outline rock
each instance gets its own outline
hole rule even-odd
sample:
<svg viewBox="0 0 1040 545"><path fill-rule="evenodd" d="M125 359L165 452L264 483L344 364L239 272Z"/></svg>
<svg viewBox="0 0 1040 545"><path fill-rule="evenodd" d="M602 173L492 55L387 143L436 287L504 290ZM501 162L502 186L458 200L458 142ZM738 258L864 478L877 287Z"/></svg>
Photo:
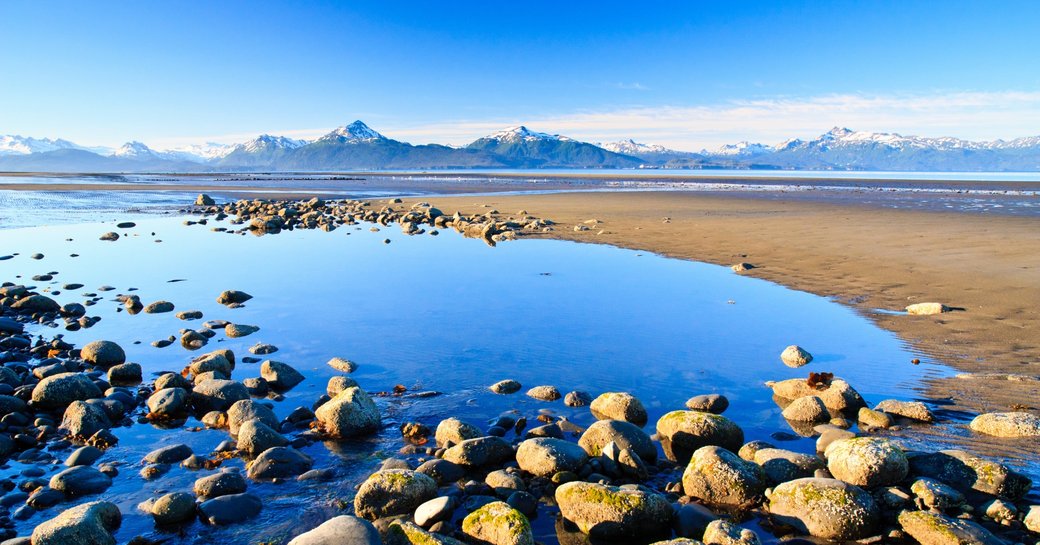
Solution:
<svg viewBox="0 0 1040 545"><path fill-rule="evenodd" d="M728 450L715 446L704 446L694 452L682 476L683 489L686 495L699 499L710 505L733 506L750 506L762 495L766 487L765 475L762 469L754 463L743 460Z"/></svg>
<svg viewBox="0 0 1040 545"><path fill-rule="evenodd" d="M103 451L93 446L88 445L79 448L69 455L64 464L68 467L84 465L91 465L104 455Z"/></svg>
<svg viewBox="0 0 1040 545"><path fill-rule="evenodd" d="M664 415L657 421L656 430L666 454L670 460L686 463L694 451L702 447L711 445L720 446L732 452L740 449L744 441L744 435L741 428L724 416L697 411L672 411Z"/></svg>
<svg viewBox="0 0 1040 545"><path fill-rule="evenodd" d="M152 503L150 511L157 525L167 525L179 523L195 519L195 499L192 495L181 492L174 492L163 496L159 498Z"/></svg>
<svg viewBox="0 0 1040 545"><path fill-rule="evenodd" d="M728 408L729 404L728 400L725 396L718 394L707 394L705 395L699 395L692 397L686 401L685 405L688 409L696 411L709 412L715 414L722 414Z"/></svg>
<svg viewBox="0 0 1040 545"><path fill-rule="evenodd" d="M821 431L816 443L816 449L817 453L823 453L830 444L836 441L851 438L858 436L854 433L844 429L828 426Z"/></svg>
<svg viewBox="0 0 1040 545"><path fill-rule="evenodd" d="M191 396L192 403L197 412L222 411L227 411L236 401L249 399L248 391L242 383L232 380L208 379L200 382L194 386Z"/></svg>
<svg viewBox="0 0 1040 545"><path fill-rule="evenodd" d="M441 496L425 502L416 508L413 518L418 526L426 528L440 521L450 519L455 507L455 500L450 496Z"/></svg>
<svg viewBox="0 0 1040 545"><path fill-rule="evenodd" d="M906 455L895 443L887 439L874 437L858 437L835 441L828 446L825 452L828 470L835 478L856 486L872 487L896 484L907 476L909 467Z"/></svg>
<svg viewBox="0 0 1040 545"><path fill-rule="evenodd" d="M569 407L583 407L592 402L592 394L579 390L575 390L572 392L567 392L567 395L563 396L563 404Z"/></svg>
<svg viewBox="0 0 1040 545"><path fill-rule="evenodd" d="M934 478L963 492L974 490L988 494L1017 500L1026 494L1032 486L1031 480L1023 474L1014 471L1003 465L957 450L946 450L941 452L915 455L909 459L911 474L915 476Z"/></svg>
<svg viewBox="0 0 1040 545"><path fill-rule="evenodd" d="M253 298L252 296L245 292L234 290L226 290L219 295L217 299L217 303L224 305L239 305Z"/></svg>
<svg viewBox="0 0 1040 545"><path fill-rule="evenodd" d="M126 356L124 350L115 342L103 340L99 340L88 343L80 349L80 357L89 364L106 368L114 365L123 364L126 360Z"/></svg>
<svg viewBox="0 0 1040 545"><path fill-rule="evenodd" d="M514 455L512 446L500 437L489 436L465 440L447 449L443 455L444 459L459 465L469 467L479 467L497 464L512 459Z"/></svg>
<svg viewBox="0 0 1040 545"><path fill-rule="evenodd" d="M111 477L90 466L74 466L56 474L49 480L49 487L71 497L75 497L103 492L112 484Z"/></svg>
<svg viewBox="0 0 1040 545"><path fill-rule="evenodd" d="M357 370L357 365L353 362L344 358L337 357L333 357L326 363L331 367L345 373L352 373Z"/></svg>
<svg viewBox="0 0 1040 545"><path fill-rule="evenodd" d="M677 503L672 505L675 512L673 526L676 534L685 537L702 537L709 523L719 518L715 513L700 504L692 503Z"/></svg>
<svg viewBox="0 0 1040 545"><path fill-rule="evenodd" d="M808 385L806 379L796 378L770 384L775 396L788 400L793 400L807 396L817 396L822 400L827 408L836 411L850 411L866 405L860 394L853 389L847 382L839 378L832 379L829 385L822 388L818 388Z"/></svg>
<svg viewBox="0 0 1040 545"><path fill-rule="evenodd" d="M479 428L456 418L448 418L441 421L438 425L435 432L435 438L437 446L442 448L457 444L465 440L480 437L484 435Z"/></svg>
<svg viewBox="0 0 1040 545"><path fill-rule="evenodd" d="M722 520L715 520L707 525L703 538L704 545L760 545L761 542L756 533L751 530L743 528L735 524Z"/></svg>
<svg viewBox="0 0 1040 545"><path fill-rule="evenodd" d="M935 302L926 302L924 303L916 303L905 307L906 312L911 315L933 315L951 311L951 309L945 305Z"/></svg>
<svg viewBox="0 0 1040 545"><path fill-rule="evenodd" d="M436 496L437 488L436 482L426 475L411 470L397 469L389 469L379 471L370 476L360 487L354 501L355 512L361 517L371 520L384 517L410 514L419 506Z"/></svg>
<svg viewBox="0 0 1040 545"><path fill-rule="evenodd" d="M756 441L751 441L743 445L737 452L738 456L747 461L754 461L756 454L759 450L777 448L773 444L765 441L755 440Z"/></svg>
<svg viewBox="0 0 1040 545"><path fill-rule="evenodd" d="M233 435L238 435L240 426L247 421L256 419L257 420L273 430L279 428L279 422L272 409L265 405L251 399L245 399L237 401L231 405L227 411L227 418L229 431Z"/></svg>
<svg viewBox="0 0 1040 545"><path fill-rule="evenodd" d="M952 518L941 514L922 511L902 511L898 517L898 521L903 530L922 545L1006 545L1005 541L998 538L981 526L968 520Z"/></svg>
<svg viewBox="0 0 1040 545"><path fill-rule="evenodd" d="M1024 524L1029 531L1036 533L1040 533L1040 506L1036 505L1029 506L1029 508L1023 520Z"/></svg>
<svg viewBox="0 0 1040 545"><path fill-rule="evenodd" d="M110 502L99 501L79 505L66 510L55 517L40 524L33 530L31 540L32 545L115 545L116 541L112 534L121 524L121 513L116 505Z"/></svg>
<svg viewBox="0 0 1040 545"><path fill-rule="evenodd" d="M290 442L286 438L270 427L258 419L251 419L240 424L237 435L237 443L239 450L246 452L251 456L255 456L274 447L281 447L286 445Z"/></svg>
<svg viewBox="0 0 1040 545"><path fill-rule="evenodd" d="M552 438L536 438L523 441L518 447L516 453L516 459L521 469L536 476L546 477L564 471L570 471L577 472L589 458L583 448L578 445L564 440Z"/></svg>
<svg viewBox="0 0 1040 545"><path fill-rule="evenodd" d="M756 268L753 264L745 262L742 262L731 265L731 270L735 272L744 272Z"/></svg>
<svg viewBox="0 0 1040 545"><path fill-rule="evenodd" d="M154 389L157 391L167 388L181 388L185 390L190 390L192 387L192 383L179 374L168 372L160 375L154 382Z"/></svg>
<svg viewBox="0 0 1040 545"><path fill-rule="evenodd" d="M203 312L195 310L191 310L189 311L182 311L177 313L176 317L181 320L187 321L201 319L203 316Z"/></svg>
<svg viewBox="0 0 1040 545"><path fill-rule="evenodd" d="M148 463L159 464L172 464L177 463L189 457L193 454L192 450L187 444L176 444L153 450L144 457L144 461Z"/></svg>
<svg viewBox="0 0 1040 545"><path fill-rule="evenodd" d="M865 407L861 407L858 412L857 420L860 426L864 428L877 428L886 429L892 426L892 419L887 413L869 409Z"/></svg>
<svg viewBox="0 0 1040 545"><path fill-rule="evenodd" d="M44 295L34 294L20 299L10 306L11 309L24 313L37 313L58 312L61 307L56 301Z"/></svg>
<svg viewBox="0 0 1040 545"><path fill-rule="evenodd" d="M441 534L428 531L416 525L406 521L398 520L394 520L386 531L384 545L464 545L462 542L450 537Z"/></svg>
<svg viewBox="0 0 1040 545"><path fill-rule="evenodd" d="M765 448L756 450L753 458L754 462L760 466L771 483L777 484L813 476L818 471L824 468L823 460L811 455L775 448Z"/></svg>
<svg viewBox="0 0 1040 545"><path fill-rule="evenodd" d="M578 443L590 457L600 456L604 447L609 443L614 442L619 449L630 449L646 462L653 463L657 461L657 449L647 434L643 430L631 423L617 420L599 420L587 428L579 439Z"/></svg>
<svg viewBox="0 0 1040 545"><path fill-rule="evenodd" d="M340 515L326 521L312 530L303 533L291 540L287 545L383 545L379 533L371 523L363 519L347 515Z"/></svg>
<svg viewBox="0 0 1040 545"><path fill-rule="evenodd" d="M215 206L215 201L211 197L205 194L199 194L194 202L195 206Z"/></svg>
<svg viewBox="0 0 1040 545"><path fill-rule="evenodd" d="M286 391L292 388L304 380L304 376L295 369L289 365L284 363L270 360L262 362L260 370L261 376L270 384L272 388L278 391Z"/></svg>
<svg viewBox="0 0 1040 545"><path fill-rule="evenodd" d="M462 533L469 538L477 543L493 545L535 545L530 523L524 515L504 502L496 501L483 506L466 516L462 523Z"/></svg>
<svg viewBox="0 0 1040 545"><path fill-rule="evenodd" d="M981 510L984 515L992 520L1001 524L1009 524L1013 521L1017 521L1018 509L1012 504L1000 499L992 499L982 504Z"/></svg>
<svg viewBox="0 0 1040 545"><path fill-rule="evenodd" d="M843 541L860 539L872 535L879 516L878 509L870 494L858 487L835 479L805 478L783 483L774 488L769 498L768 510L774 519L783 524L794 527L798 532L825 539Z"/></svg>
<svg viewBox="0 0 1040 545"><path fill-rule="evenodd" d="M465 469L458 465L443 459L431 459L420 465L416 470L431 477L441 486L455 482L459 480L465 475Z"/></svg>
<svg viewBox="0 0 1040 545"><path fill-rule="evenodd" d="M225 355L219 351L215 351L200 356L193 359L187 368L190 374L196 378L208 372L215 372L225 377L230 377L234 367Z"/></svg>
<svg viewBox="0 0 1040 545"><path fill-rule="evenodd" d="M197 479L193 486L194 493L201 498L212 498L226 495L243 493L246 490L247 484L244 477L236 471L225 470Z"/></svg>
<svg viewBox="0 0 1040 545"><path fill-rule="evenodd" d="M59 428L72 436L82 438L88 438L100 430L111 428L111 423L104 409L100 404L81 401L73 401L65 411Z"/></svg>
<svg viewBox="0 0 1040 545"><path fill-rule="evenodd" d="M41 408L51 410L64 408L74 401L98 398L102 396L100 389L86 375L79 373L60 373L43 379L34 387L31 397L33 404Z"/></svg>
<svg viewBox="0 0 1040 545"><path fill-rule="evenodd" d="M356 387L346 389L318 408L315 412L316 417L323 431L333 437L340 438L345 438L368 434L377 431L381 425L380 414L373 401L364 391Z"/></svg>
<svg viewBox="0 0 1040 545"><path fill-rule="evenodd" d="M213 525L225 525L239 523L254 517L261 511L262 501L260 497L250 493L224 495L202 502L199 506L200 518Z"/></svg>
<svg viewBox="0 0 1040 545"><path fill-rule="evenodd" d="M812 423L825 422L830 419L830 415L822 399L816 396L804 396L794 400L782 411L782 415L786 420L794 422L808 422Z"/></svg>
<svg viewBox="0 0 1040 545"><path fill-rule="evenodd" d="M155 392L148 398L147 403L150 414L165 417L172 417L182 414L187 411L189 396L188 392L184 388L164 388Z"/></svg>
<svg viewBox="0 0 1040 545"><path fill-rule="evenodd" d="M543 401L554 401L559 400L562 396L558 389L555 386L545 385L534 387L528 390L526 394L530 397Z"/></svg>
<svg viewBox="0 0 1040 545"><path fill-rule="evenodd" d="M784 349L780 356L780 358L785 365L789 367L796 368L801 367L811 362L813 357L809 352L797 345L790 345Z"/></svg>
<svg viewBox="0 0 1040 545"><path fill-rule="evenodd" d="M247 336L260 330L260 328L256 326L241 324L236 324L230 323L225 326L225 333L228 338L238 338Z"/></svg>
<svg viewBox="0 0 1040 545"><path fill-rule="evenodd" d="M984 413L974 418L969 425L970 429L976 432L999 437L1029 437L1040 436L1040 417L1029 413L1020 412Z"/></svg>
<svg viewBox="0 0 1040 545"><path fill-rule="evenodd" d="M591 413L599 420L617 420L629 422L640 427L644 427L648 420L647 412L641 402L630 394L622 392L606 392L597 397L590 405Z"/></svg>
<svg viewBox="0 0 1040 545"><path fill-rule="evenodd" d="M308 471L314 463L310 457L291 447L283 446L276 446L262 451L258 457L247 465L247 475L254 480L270 480L294 477ZM242 427L247 428L248 423Z"/></svg>
<svg viewBox="0 0 1040 545"><path fill-rule="evenodd" d="M931 412L925 404L921 402L909 402L890 399L880 402L874 409L874 410L923 422L930 422L934 421L934 417Z"/></svg>
<svg viewBox="0 0 1040 545"><path fill-rule="evenodd" d="M502 394L510 394L515 393L521 389L521 384L514 380L507 379L497 382L488 388L495 393Z"/></svg>
<svg viewBox="0 0 1040 545"><path fill-rule="evenodd" d="M326 388L326 392L330 397L334 397L346 389L359 386L355 380L349 377L341 376L334 376L329 379Z"/></svg>
<svg viewBox="0 0 1040 545"><path fill-rule="evenodd" d="M922 478L914 481L910 488L911 492L920 500L922 504L930 509L942 511L960 507L964 505L965 499L964 495L955 489L938 481L926 478Z"/></svg>
<svg viewBox="0 0 1040 545"><path fill-rule="evenodd" d="M656 535L668 530L673 514L672 508L664 496L641 489L618 487L575 481L558 486L555 493L555 499L563 517L572 522L583 532L597 538L610 539L629 537L646 537Z"/></svg>
<svg viewBox="0 0 1040 545"><path fill-rule="evenodd" d="M145 306L142 312L149 314L165 313L172 312L175 307L173 303L166 301L156 301Z"/></svg>

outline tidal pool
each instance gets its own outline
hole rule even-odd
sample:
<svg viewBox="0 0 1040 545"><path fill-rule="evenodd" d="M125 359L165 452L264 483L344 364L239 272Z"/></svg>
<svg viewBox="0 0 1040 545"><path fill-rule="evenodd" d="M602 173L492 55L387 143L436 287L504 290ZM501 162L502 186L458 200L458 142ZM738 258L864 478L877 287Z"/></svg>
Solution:
<svg viewBox="0 0 1040 545"><path fill-rule="evenodd" d="M176 466L159 479L145 480L138 475L144 454L160 446L185 443L204 456L229 437L225 430L205 430L195 419L174 430L140 424L112 429L120 440L100 461L121 461L120 474L105 493L63 503L16 521L19 536L75 503L105 498L118 504L125 517L116 539L123 544L138 534L170 543L281 543L336 514L349 512L355 486L404 445L397 426L411 420L434 428L441 419L454 415L486 429L489 420L509 410L533 420L542 410L585 427L595 421L587 409L534 400L521 393L506 396L490 393L486 386L509 377L528 387L550 383L563 391L628 391L640 398L650 413L649 434L657 418L696 394L721 393L730 399L727 416L742 426L748 441L792 432L763 382L805 376L810 371L826 371L848 380L871 404L885 398L916 399L923 377L946 375L947 369L930 363L913 367L911 358L927 359L855 312L830 300L735 274L726 268L605 246L543 240L523 240L491 246L454 234L407 236L393 225L372 233L369 225L342 227L331 232L298 230L260 237L211 231L218 224L183 226L181 218L148 218L129 229L116 229L114 222L0 230L0 254L19 254L0 263L0 279L61 292L53 297L61 303L82 302L89 291L105 298L87 310L103 319L92 328L71 332L36 325L31 331L47 338L59 333L78 347L97 338L119 342L130 361L143 365L146 382L162 371L180 371L194 355L221 348L232 348L239 360L233 379L259 376L259 365L240 362L256 342L274 343L280 350L266 358L290 363L308 378L272 405L280 419L299 406L311 407L336 371L324 363L335 355L355 361L360 367L352 376L369 392L385 392L403 384L409 391L440 392L435 398L380 397L376 400L384 418L382 431L370 438L313 444L301 449L314 459L314 468L334 468L338 477L329 483L250 483L249 490L265 498L261 515L243 524L216 528L197 522L175 529L156 529L150 516L135 508L142 500L174 491L191 491L192 482L212 471L192 471ZM260 327L260 331L244 338L227 339L221 330L204 349L191 353L176 343L163 349L148 344L215 318ZM168 313L128 315L113 298L120 293L138 294L144 304L168 299L180 310L202 310L204 320L185 322ZM539 543L556 544L555 509L543 505L532 523ZM814 362L800 370L784 367L778 356L787 345L797 343L815 354ZM214 300L225 289L243 290L255 296L242 308L228 309ZM781 447L813 453L814 439L785 437ZM24 465L12 461L0 468L0 476L17 479ZM115 230L123 236L116 242L98 241L100 234ZM31 276L56 272L50 282L32 282ZM224 467L244 467L243 459L225 461ZM66 283L85 284L80 290L61 290ZM47 478L65 467L58 464L48 467ZM101 285L115 286L115 291L97 292ZM46 254L42 260L28 259L35 252ZM52 454L63 461L68 450Z"/></svg>

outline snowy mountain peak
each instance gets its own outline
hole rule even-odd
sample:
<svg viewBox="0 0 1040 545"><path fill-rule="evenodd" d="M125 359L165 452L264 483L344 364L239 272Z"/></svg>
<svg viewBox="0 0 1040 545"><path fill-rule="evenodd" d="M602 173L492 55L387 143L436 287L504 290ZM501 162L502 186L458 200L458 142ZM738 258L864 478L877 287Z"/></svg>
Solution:
<svg viewBox="0 0 1040 545"><path fill-rule="evenodd" d="M156 152L143 143L136 141L132 141L126 143L111 154L115 157L132 158L150 158L158 156Z"/></svg>
<svg viewBox="0 0 1040 545"><path fill-rule="evenodd" d="M835 126L829 131L823 135L823 138L831 137L832 138L842 138L854 134L855 131L847 128Z"/></svg>
<svg viewBox="0 0 1040 545"><path fill-rule="evenodd" d="M631 139L614 142L596 144L600 147L609 151L617 153L630 155L664 153L669 153L673 151L660 145L646 144L637 142Z"/></svg>
<svg viewBox="0 0 1040 545"><path fill-rule="evenodd" d="M307 144L307 140L299 140L281 136L275 136L263 134L252 140L239 145L235 148L248 152L253 152L272 149L284 149L288 150L295 149Z"/></svg>
<svg viewBox="0 0 1040 545"><path fill-rule="evenodd" d="M559 141L569 141L573 140L567 137L554 134L543 133L529 130L527 127L521 125L507 128L503 130L484 137L484 139L510 143L536 141L540 140Z"/></svg>
<svg viewBox="0 0 1040 545"><path fill-rule="evenodd" d="M384 136L373 130L360 120L356 120L348 125L340 127L322 137L321 140L333 140L341 142L362 142L378 140L385 140Z"/></svg>
<svg viewBox="0 0 1040 545"><path fill-rule="evenodd" d="M22 155L52 151L63 149L87 149L66 140L60 139L52 139L44 138L40 139L15 135L0 135L0 155Z"/></svg>
<svg viewBox="0 0 1040 545"><path fill-rule="evenodd" d="M225 157L237 147L232 144L222 144L210 142L199 144L195 144L167 149L162 152L162 155L174 159L203 163L213 160Z"/></svg>
<svg viewBox="0 0 1040 545"><path fill-rule="evenodd" d="M742 141L736 144L731 144L723 145L714 152L715 155L734 156L747 156L764 154L774 152L774 147L758 143L751 143L746 141Z"/></svg>

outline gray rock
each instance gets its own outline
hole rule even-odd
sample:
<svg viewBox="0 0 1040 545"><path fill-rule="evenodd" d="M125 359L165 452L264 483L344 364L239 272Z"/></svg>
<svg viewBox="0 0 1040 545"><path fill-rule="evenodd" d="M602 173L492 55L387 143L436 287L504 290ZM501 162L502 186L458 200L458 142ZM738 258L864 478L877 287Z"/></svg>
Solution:
<svg viewBox="0 0 1040 545"><path fill-rule="evenodd" d="M211 197L205 194L199 194L196 199L194 203L195 206L215 206L215 201Z"/></svg>
<svg viewBox="0 0 1040 545"><path fill-rule="evenodd" d="M252 298L252 296L245 292L234 290L226 290L219 295L217 299L217 303L224 305L236 305L244 303Z"/></svg>
<svg viewBox="0 0 1040 545"><path fill-rule="evenodd" d="M74 497L103 492L113 483L109 476L90 466L74 466L55 474L49 481L49 487L60 492L67 496Z"/></svg>
<svg viewBox="0 0 1040 545"><path fill-rule="evenodd" d="M625 421L643 427L647 423L648 415L642 403L632 395L624 392L606 392L594 399L590 406L590 411L599 420L616 420Z"/></svg>
<svg viewBox="0 0 1040 545"><path fill-rule="evenodd" d="M431 478L415 471L399 469L380 470L370 476L360 487L354 501L355 512L361 517L371 520L389 516L411 514L418 506L435 497L437 489L436 482Z"/></svg>
<svg viewBox="0 0 1040 545"><path fill-rule="evenodd" d="M246 489L247 485L245 478L241 474L236 471L221 471L214 474L202 477L196 480L193 486L194 493L201 498L212 498L226 495L243 493Z"/></svg>
<svg viewBox="0 0 1040 545"><path fill-rule="evenodd" d="M41 408L51 410L64 408L74 401L103 397L101 391L87 376L81 373L60 373L43 379L33 389L31 398L34 405Z"/></svg>
<svg viewBox="0 0 1040 545"><path fill-rule="evenodd" d="M32 545L115 545L116 541L112 534L121 524L121 514L116 504L101 501L83 504L67 509L55 517L40 524L33 530L31 540Z"/></svg>
<svg viewBox="0 0 1040 545"><path fill-rule="evenodd" d="M580 437L578 443L590 457L599 456L606 445L612 442L616 444L619 449L632 449L644 462L653 463L657 461L657 449L651 440L648 434L637 426L628 422L613 420L601 420L594 423L586 429Z"/></svg>
<svg viewBox="0 0 1040 545"><path fill-rule="evenodd" d="M910 458L910 473L915 476L933 478L964 492L971 490L1015 500L1021 498L1030 490L1032 483L1028 477L1001 464L984 459L959 450L948 450L932 453L915 455Z"/></svg>
<svg viewBox="0 0 1040 545"><path fill-rule="evenodd" d="M997 437L1031 437L1040 436L1040 417L1030 413L1022 412L984 413L974 418L969 425L970 429L976 432Z"/></svg>
<svg viewBox="0 0 1040 545"><path fill-rule="evenodd" d="M465 475L465 469L458 465L443 459L431 459L420 465L416 470L431 477L441 486L455 482L459 480Z"/></svg>
<svg viewBox="0 0 1040 545"><path fill-rule="evenodd" d="M254 480L268 480L279 479L297 476L311 469L313 462L311 458L292 447L280 446L266 449L254 460L247 465L247 475Z"/></svg>
<svg viewBox="0 0 1040 545"><path fill-rule="evenodd" d="M262 403L250 399L238 400L227 409L228 427L231 434L238 435L240 426L247 421L256 419L270 428L276 430L279 426L279 422L272 409Z"/></svg>
<svg viewBox="0 0 1040 545"><path fill-rule="evenodd" d="M445 520L450 519L455 507L455 501L453 497L449 496L440 496L427 501L416 508L413 516L415 523L421 527L426 528L438 522Z"/></svg>
<svg viewBox="0 0 1040 545"><path fill-rule="evenodd" d="M456 418L448 418L441 421L438 425L435 431L435 438L437 446L442 448L457 444L465 440L481 437L483 434L479 428Z"/></svg>
<svg viewBox="0 0 1040 545"><path fill-rule="evenodd" d="M873 410L885 412L889 414L923 422L934 422L934 416L925 404L921 402L909 402L890 399L879 403Z"/></svg>
<svg viewBox="0 0 1040 545"><path fill-rule="evenodd" d="M858 437L836 441L828 446L825 452L829 472L836 478L853 485L868 487L884 486L897 483L907 476L909 467L907 458L902 449L890 440L873 437Z"/></svg>
<svg viewBox="0 0 1040 545"><path fill-rule="evenodd" d="M561 439L549 438L537 438L524 440L518 447L516 453L516 459L521 469L536 476L551 476L562 471L568 471L577 472L588 459L587 454L583 448L576 444Z"/></svg>
<svg viewBox="0 0 1040 545"><path fill-rule="evenodd" d="M88 445L77 449L66 459L65 464L67 467L71 467L85 465L90 466L103 455L103 451L93 446Z"/></svg>
<svg viewBox="0 0 1040 545"><path fill-rule="evenodd" d="M504 502L496 501L483 506L462 519L462 533L469 539L478 543L488 543L494 545L535 545L534 536L531 532L531 524L524 515Z"/></svg>
<svg viewBox="0 0 1040 545"><path fill-rule="evenodd" d="M333 437L340 438L345 438L369 434L378 430L381 425L381 418L373 400L362 390L356 387L345 390L322 405L315 412L316 418L323 431Z"/></svg>
<svg viewBox="0 0 1040 545"><path fill-rule="evenodd" d="M672 507L662 495L635 488L623 488L576 481L560 485L555 492L555 499L563 517L576 525L582 532L598 538L611 539L652 536L661 533L662 529L668 529L673 515Z"/></svg>
<svg viewBox="0 0 1040 545"><path fill-rule="evenodd" d="M227 411L233 403L240 400L249 399L249 395L244 385L239 382L231 380L210 379L202 381L195 385L192 391L191 400L194 407L198 412L221 411Z"/></svg>
<svg viewBox="0 0 1040 545"><path fill-rule="evenodd" d="M188 408L189 394L185 389L177 387L166 388L155 391L147 400L147 405L151 414L164 417L172 417L185 413Z"/></svg>
<svg viewBox="0 0 1040 545"><path fill-rule="evenodd" d="M825 422L830 419L830 415L822 399L816 396L804 396L794 400L782 411L782 415L786 420L794 422L810 422L812 423Z"/></svg>
<svg viewBox="0 0 1040 545"><path fill-rule="evenodd" d="M724 416L697 411L672 411L664 415L657 421L656 430L665 452L669 459L683 463L687 462L694 451L704 446L714 445L723 447L732 452L739 450L744 442L744 434L740 427Z"/></svg>
<svg viewBox="0 0 1040 545"><path fill-rule="evenodd" d="M569 407L580 407L589 405L592 400L592 396L588 392L582 391L572 391L565 395L564 400L565 405Z"/></svg>
<svg viewBox="0 0 1040 545"><path fill-rule="evenodd" d="M443 455L443 459L465 467L479 467L497 464L513 458L514 453L511 445L500 437L489 436L465 440L447 449Z"/></svg>
<svg viewBox="0 0 1040 545"><path fill-rule="evenodd" d="M112 366L108 371L108 380L114 386L132 386L142 383L142 370L140 365L136 363L125 363Z"/></svg>
<svg viewBox="0 0 1040 545"><path fill-rule="evenodd" d="M825 539L843 541L860 539L872 535L879 517L877 505L869 494L860 488L835 479L804 478L783 483L774 488L769 497L768 511L779 522L793 527L799 532Z"/></svg>
<svg viewBox="0 0 1040 545"><path fill-rule="evenodd" d="M225 525L239 523L258 515L262 507L262 499L255 495L250 493L240 493L220 496L203 502L199 505L200 517L211 525Z"/></svg>
<svg viewBox="0 0 1040 545"><path fill-rule="evenodd" d="M981 526L971 521L953 518L937 513L922 511L904 511L898 515L898 521L903 530L922 545L1006 545L1005 541L998 538Z"/></svg>
<svg viewBox="0 0 1040 545"><path fill-rule="evenodd" d="M521 389L522 387L520 383L514 380L508 379L497 382L490 387L490 390L499 394L510 394L515 393Z"/></svg>
<svg viewBox="0 0 1040 545"><path fill-rule="evenodd" d="M832 379L829 384L821 388L809 386L804 378L796 378L768 384L773 388L774 395L782 399L793 400L807 396L818 396L824 403L826 408L837 411L850 411L866 405L862 397L845 380L838 378Z"/></svg>
<svg viewBox="0 0 1040 545"><path fill-rule="evenodd" d="M111 427L111 423L104 409L100 404L81 401L74 401L66 408L59 428L72 436L80 438L89 438L97 432Z"/></svg>
<svg viewBox="0 0 1040 545"><path fill-rule="evenodd" d="M155 500L151 506L151 513L156 523L160 525L167 525L179 523L195 519L195 500L192 495L182 492L174 492L163 496Z"/></svg>
<svg viewBox="0 0 1040 545"><path fill-rule="evenodd" d="M685 405L688 409L697 411L708 412L715 414L722 414L728 408L729 404L728 400L725 396L718 394L706 394L692 397L686 401Z"/></svg>
<svg viewBox="0 0 1040 545"><path fill-rule="evenodd" d="M177 463L187 458L193 454L192 450L187 444L175 444L153 450L144 457L145 463L162 464L170 464Z"/></svg>
<svg viewBox="0 0 1040 545"><path fill-rule="evenodd" d="M563 396L555 386L547 385L541 385L529 389L526 394L530 397L543 401L553 401L558 400Z"/></svg>
<svg viewBox="0 0 1040 545"><path fill-rule="evenodd" d="M80 349L80 357L88 363L97 366L106 368L114 365L123 364L126 360L126 356L124 350L115 342L103 340L99 340L88 343Z"/></svg>
<svg viewBox="0 0 1040 545"><path fill-rule="evenodd" d="M755 454L760 450L765 449L776 448L776 446L769 442L758 440L751 441L743 445L737 452L738 456L745 460L754 462L755 458Z"/></svg>
<svg viewBox="0 0 1040 545"><path fill-rule="evenodd" d="M173 311L175 307L173 303L166 301L157 301L149 304L144 307L143 312L149 314L167 313Z"/></svg>
<svg viewBox="0 0 1040 545"><path fill-rule="evenodd" d="M155 381L153 386L155 391L159 391L168 388L180 388L186 390L190 390L193 386L192 382L179 374L167 372L160 375Z"/></svg>
<svg viewBox="0 0 1040 545"><path fill-rule="evenodd" d="M708 524L702 539L706 545L760 545L761 541L755 532L724 520L715 520Z"/></svg>
<svg viewBox="0 0 1040 545"><path fill-rule="evenodd" d="M237 437L237 442L239 450L246 452L251 456L255 456L265 451L274 447L281 447L286 445L290 442L285 437L258 419L252 419L242 423L239 427Z"/></svg>
<svg viewBox="0 0 1040 545"><path fill-rule="evenodd" d="M824 469L826 465L818 457L786 450L773 448L765 448L756 451L753 459L755 463L761 466L770 482L776 484L792 480L814 476L816 471Z"/></svg>
<svg viewBox="0 0 1040 545"><path fill-rule="evenodd" d="M363 519L347 515L341 515L324 522L319 526L296 537L290 541L287 545L383 545L379 533L371 523Z"/></svg>
<svg viewBox="0 0 1040 545"><path fill-rule="evenodd" d="M754 463L743 460L728 450L715 446L704 446L694 452L682 476L683 489L686 495L699 499L710 505L729 506L750 506L764 493L766 486L765 474L759 466Z"/></svg>
<svg viewBox="0 0 1040 545"><path fill-rule="evenodd" d="M497 470L489 473L485 478L485 482L500 498L506 498L514 492L518 491L522 491L526 489L523 479L517 474L508 472L504 470Z"/></svg>
<svg viewBox="0 0 1040 545"><path fill-rule="evenodd" d="M261 363L260 374L269 383L272 388L278 391L285 391L292 388L304 380L304 376L295 369L289 365L278 361L267 360Z"/></svg>
<svg viewBox="0 0 1040 545"><path fill-rule="evenodd" d="M56 301L46 296L38 294L34 294L20 299L9 307L15 310L23 313L52 312L58 312L61 307Z"/></svg>
<svg viewBox="0 0 1040 545"><path fill-rule="evenodd" d="M676 535L687 538L692 537L702 537L708 524L719 518L716 514L707 508L697 503L684 503L686 504L675 503L673 507L675 514L673 525Z"/></svg>
<svg viewBox="0 0 1040 545"><path fill-rule="evenodd" d="M935 480L926 478L922 478L914 481L910 488L911 492L918 498L925 507L936 510L943 511L963 506L965 502L965 498L962 493L951 487Z"/></svg>
<svg viewBox="0 0 1040 545"><path fill-rule="evenodd" d="M789 367L796 368L801 367L811 362L813 357L809 352L797 345L790 345L781 353L780 358L785 365Z"/></svg>

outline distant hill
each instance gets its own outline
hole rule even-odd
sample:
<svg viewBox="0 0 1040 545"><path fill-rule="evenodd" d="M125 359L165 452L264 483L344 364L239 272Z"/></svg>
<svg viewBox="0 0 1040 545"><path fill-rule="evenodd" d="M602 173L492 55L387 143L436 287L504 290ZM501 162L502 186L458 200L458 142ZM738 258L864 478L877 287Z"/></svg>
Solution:
<svg viewBox="0 0 1040 545"><path fill-rule="evenodd" d="M479 139L468 145L466 149L483 151L503 157L515 168L635 168L645 162L637 158L610 151L595 145L574 140L568 137L531 131L523 126L517 126Z"/></svg>

